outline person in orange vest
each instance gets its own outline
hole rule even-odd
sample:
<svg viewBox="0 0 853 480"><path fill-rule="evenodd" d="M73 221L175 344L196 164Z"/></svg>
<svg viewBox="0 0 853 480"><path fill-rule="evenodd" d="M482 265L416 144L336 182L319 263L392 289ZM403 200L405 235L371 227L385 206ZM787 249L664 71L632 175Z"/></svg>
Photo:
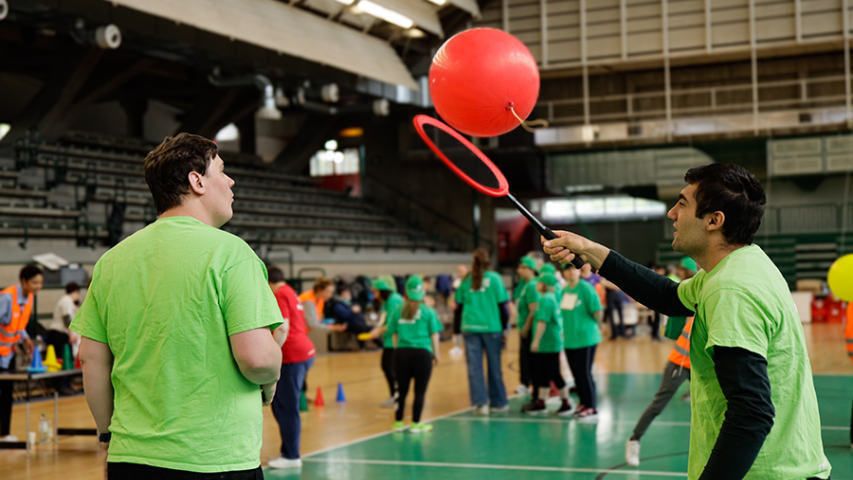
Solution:
<svg viewBox="0 0 853 480"><path fill-rule="evenodd" d="M316 279L312 289L304 292L297 297L303 304L305 320L309 331L313 329L328 332L343 332L347 328L346 324L336 324L328 325L321 323L324 318L324 307L326 302L331 299L335 291L335 287L333 281L323 276L321 276Z"/></svg>
<svg viewBox="0 0 853 480"><path fill-rule="evenodd" d="M853 360L853 301L847 302L846 313L846 320L845 337L848 356L852 362ZM850 432L851 448L853 450L853 413L851 413L851 428Z"/></svg>
<svg viewBox="0 0 853 480"><path fill-rule="evenodd" d="M0 291L0 373L11 372L14 368L13 360L17 343L23 342L25 348L28 355L32 355L35 347L26 330L31 314L35 296L42 287L44 278L41 270L36 265L26 265L20 272L19 278L20 283L9 287ZM13 382L9 381L0 381L0 442L17 442L18 438L10 434Z"/></svg>

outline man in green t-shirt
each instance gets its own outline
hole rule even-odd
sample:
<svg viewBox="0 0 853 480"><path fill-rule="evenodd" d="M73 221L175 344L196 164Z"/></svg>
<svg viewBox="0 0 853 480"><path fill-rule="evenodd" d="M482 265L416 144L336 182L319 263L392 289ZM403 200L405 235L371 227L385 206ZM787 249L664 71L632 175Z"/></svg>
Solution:
<svg viewBox="0 0 853 480"><path fill-rule="evenodd" d="M690 344L692 412L688 479L727 479L828 479L831 468L823 450L819 411L802 327L786 282L769 257L753 242L767 200L758 180L739 165L714 164L690 169L684 178L688 185L680 193L678 202L667 214L676 227L672 247L694 259L703 272L678 284L631 261L605 247L568 232L557 232L560 238L542 242L553 260L567 263L577 254L638 301L668 316L689 316L695 313Z"/></svg>
<svg viewBox="0 0 853 480"><path fill-rule="evenodd" d="M514 298L518 315L519 345L519 356L520 384L515 393L522 394L531 393L534 398L538 398L538 392L532 388L532 380L529 360L531 339L530 334L533 323L533 316L536 310L539 296L536 286L537 265L535 260L528 255L521 258L517 268L517 272L520 278L519 284L516 289Z"/></svg>
<svg viewBox="0 0 853 480"><path fill-rule="evenodd" d="M218 229L232 217L233 181L225 173L215 142L185 133L167 138L145 158L144 171L160 219L111 248L96 264L87 297L69 328L83 336L80 351L86 398L104 442L109 442L108 471L109 478L163 478L168 468L169 478L195 478L198 473L216 473L220 479L259 479L264 405L270 405L281 366L281 348L270 332L283 322L274 297L269 288L263 263L242 239Z"/></svg>

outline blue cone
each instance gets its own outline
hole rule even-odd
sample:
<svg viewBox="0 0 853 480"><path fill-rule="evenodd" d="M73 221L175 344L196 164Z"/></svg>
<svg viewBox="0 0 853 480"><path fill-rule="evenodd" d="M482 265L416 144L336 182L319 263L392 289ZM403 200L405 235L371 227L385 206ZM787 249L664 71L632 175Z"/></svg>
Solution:
<svg viewBox="0 0 853 480"><path fill-rule="evenodd" d="M337 397L336 401L339 402L346 402L346 398L345 397L343 388L342 383L338 383Z"/></svg>
<svg viewBox="0 0 853 480"><path fill-rule="evenodd" d="M31 365L27 367L27 371L31 373L42 373L47 371L47 367L43 365L41 355L38 349L34 349L33 358Z"/></svg>

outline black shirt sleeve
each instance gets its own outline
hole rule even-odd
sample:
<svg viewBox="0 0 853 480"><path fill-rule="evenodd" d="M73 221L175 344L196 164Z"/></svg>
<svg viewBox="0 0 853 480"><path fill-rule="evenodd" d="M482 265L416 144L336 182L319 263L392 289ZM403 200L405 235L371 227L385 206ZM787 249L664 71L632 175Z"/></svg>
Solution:
<svg viewBox="0 0 853 480"><path fill-rule="evenodd" d="M456 305L456 309L454 311L454 319L455 325L461 325L462 314L463 306L465 305L457 303Z"/></svg>
<svg viewBox="0 0 853 480"><path fill-rule="evenodd" d="M748 473L773 425L775 410L771 397L771 388L767 368L767 361L763 356L741 348L714 347L715 372L728 405L720 432L708 462L699 480L713 480L717 479L740 480Z"/></svg>
<svg viewBox="0 0 853 480"><path fill-rule="evenodd" d="M503 303L498 303L498 307L502 329L502 330L506 330L508 325L509 319L509 315L508 302L501 302Z"/></svg>
<svg viewBox="0 0 853 480"><path fill-rule="evenodd" d="M611 251L599 270L600 274L618 286L631 297L654 311L673 317L684 317L693 315L693 311L685 307L678 296L678 283L645 267L627 259L615 251Z"/></svg>

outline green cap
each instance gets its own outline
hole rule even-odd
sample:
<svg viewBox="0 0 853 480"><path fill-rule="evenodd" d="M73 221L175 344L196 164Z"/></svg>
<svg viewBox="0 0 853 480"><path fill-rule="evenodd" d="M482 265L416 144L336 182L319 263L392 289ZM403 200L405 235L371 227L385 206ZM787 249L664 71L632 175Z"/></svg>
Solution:
<svg viewBox="0 0 853 480"><path fill-rule="evenodd" d="M680 262L680 266L694 273L698 272L698 268L696 262L692 258L688 257L683 257Z"/></svg>
<svg viewBox="0 0 853 480"><path fill-rule="evenodd" d="M424 297L424 285L423 281L420 276L413 275L408 278L405 285L406 295L409 299L417 301L422 301Z"/></svg>
<svg viewBox="0 0 853 480"><path fill-rule="evenodd" d="M558 283L556 276L552 272L548 272L543 274L540 274L539 278L539 282L552 287L557 285Z"/></svg>
<svg viewBox="0 0 853 480"><path fill-rule="evenodd" d="M556 267L551 263L550 262L543 264L543 265L540 270L540 273L556 273Z"/></svg>
<svg viewBox="0 0 853 480"><path fill-rule="evenodd" d="M381 290L387 290L393 292L397 290L391 286L385 279L381 278L376 278L378 279L373 280L372 285L374 289Z"/></svg>
<svg viewBox="0 0 853 480"><path fill-rule="evenodd" d="M519 263L524 266L528 268L529 268L535 272L538 272L538 268L535 259L527 255L526 255L521 258Z"/></svg>

